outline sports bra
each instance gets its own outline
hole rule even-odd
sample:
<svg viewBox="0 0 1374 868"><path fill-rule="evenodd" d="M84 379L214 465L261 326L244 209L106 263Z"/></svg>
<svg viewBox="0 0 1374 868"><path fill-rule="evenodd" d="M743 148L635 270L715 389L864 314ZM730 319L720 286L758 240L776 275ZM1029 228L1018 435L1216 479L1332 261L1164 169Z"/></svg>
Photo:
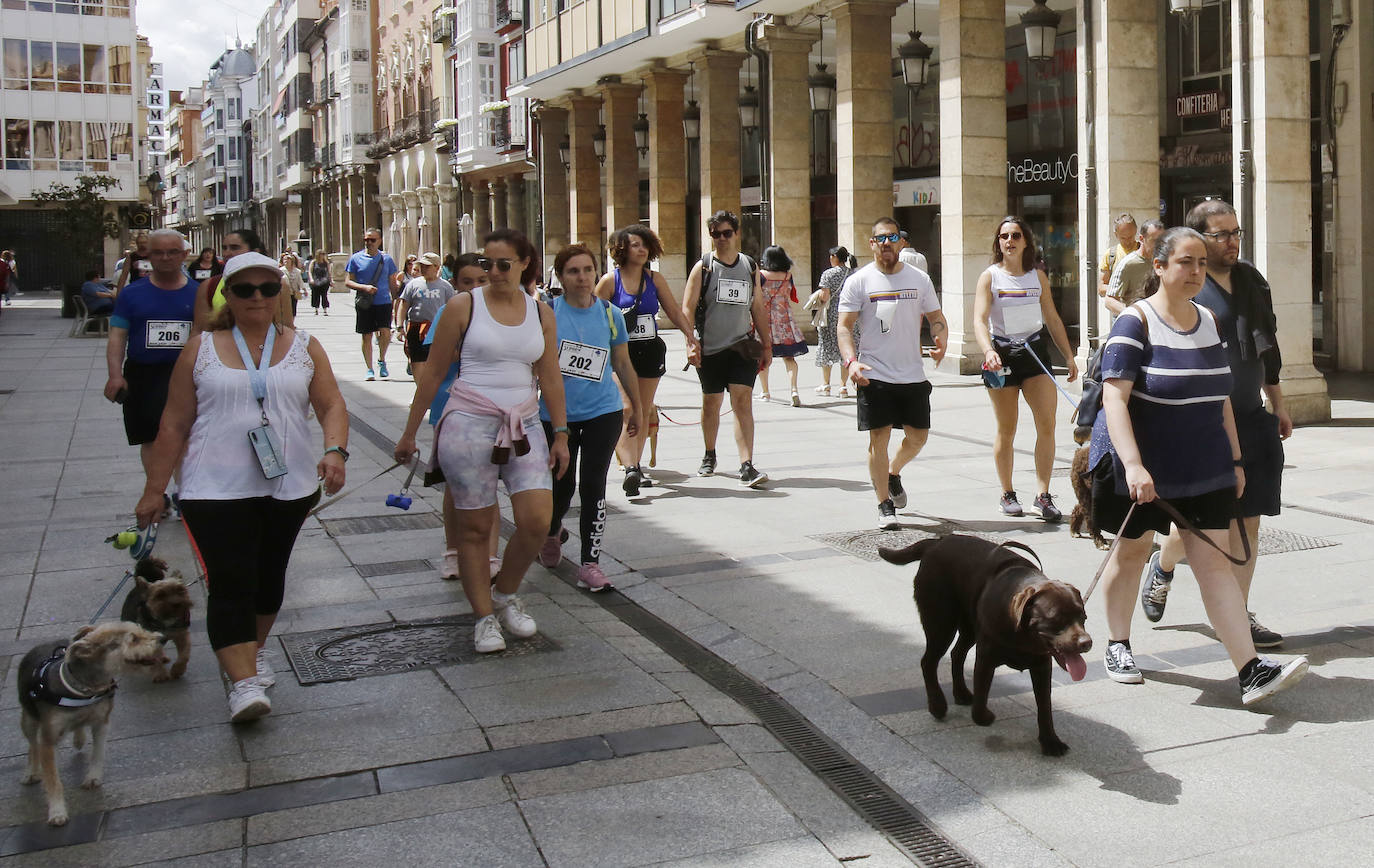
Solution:
<svg viewBox="0 0 1374 868"><path fill-rule="evenodd" d="M650 271L646 266L642 273L640 291L637 295L629 293L623 285L620 268L613 269L614 289L610 302L620 308L627 319L633 315L639 314L656 316L660 308L657 292L656 283L650 279Z"/></svg>

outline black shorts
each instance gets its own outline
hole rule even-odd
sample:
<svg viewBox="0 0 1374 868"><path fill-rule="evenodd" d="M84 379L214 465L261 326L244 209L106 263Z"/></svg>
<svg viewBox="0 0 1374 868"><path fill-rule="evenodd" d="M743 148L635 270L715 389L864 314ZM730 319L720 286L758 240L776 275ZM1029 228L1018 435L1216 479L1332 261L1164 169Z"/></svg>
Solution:
<svg viewBox="0 0 1374 868"><path fill-rule="evenodd" d="M1116 493L1115 460L1111 455L1105 455L1092 472L1092 515L1094 523L1104 534L1114 534L1120 529L1132 502L1129 496ZM1198 529L1218 530L1227 528L1236 516L1237 504L1234 486L1188 497L1169 498L1169 503ZM1134 540L1151 531L1167 535L1173 520L1154 502L1138 505L1122 535Z"/></svg>
<svg viewBox="0 0 1374 868"><path fill-rule="evenodd" d="M703 394L719 394L725 392L728 385L737 385L744 386L752 390L757 377L759 366L757 362L732 349L726 349L710 355L703 356L697 371Z"/></svg>
<svg viewBox="0 0 1374 868"><path fill-rule="evenodd" d="M1279 419L1262 406L1247 414L1238 415L1235 421L1244 463L1246 486L1236 514L1241 517L1273 516L1279 514L1281 505L1281 480L1285 455L1279 432Z"/></svg>
<svg viewBox="0 0 1374 868"><path fill-rule="evenodd" d="M659 379L666 373L666 345L660 337L656 336L650 339L627 341L627 347L630 360L637 376L642 379Z"/></svg>
<svg viewBox="0 0 1374 868"><path fill-rule="evenodd" d="M1009 368L1010 372L1005 375L1004 387L1018 386L1026 380L1053 370L1049 352L1049 342L1047 332L1043 329L1022 344L1014 344L1006 339L993 336L994 348L1002 360L1004 368ZM1037 357L1041 364L1037 364Z"/></svg>
<svg viewBox="0 0 1374 868"><path fill-rule="evenodd" d="M930 399L932 384L928 381L916 383L891 383L870 379L868 384L856 388L858 430L865 431L888 427L908 427L927 431L930 427Z"/></svg>
<svg viewBox="0 0 1374 868"><path fill-rule="evenodd" d="M162 413L167 399L169 383L175 363L146 365L126 360L122 373L128 384L128 394L122 405L126 435L130 445L139 445L153 442L157 437Z"/></svg>
<svg viewBox="0 0 1374 868"><path fill-rule="evenodd" d="M376 304L364 310L357 310L355 330L357 334L364 335L371 334L381 330L390 329L392 313L392 306L390 302L383 304Z"/></svg>
<svg viewBox="0 0 1374 868"><path fill-rule="evenodd" d="M431 345L424 344L424 337L421 332L424 323L408 322L406 332L405 343L407 356L412 363L422 363L427 361Z"/></svg>

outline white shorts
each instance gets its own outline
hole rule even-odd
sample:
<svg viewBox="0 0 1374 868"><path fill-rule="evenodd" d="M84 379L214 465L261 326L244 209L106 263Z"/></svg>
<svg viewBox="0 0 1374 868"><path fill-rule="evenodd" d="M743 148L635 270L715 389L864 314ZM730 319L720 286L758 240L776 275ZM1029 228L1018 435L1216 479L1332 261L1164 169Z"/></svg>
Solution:
<svg viewBox="0 0 1374 868"><path fill-rule="evenodd" d="M491 462L493 448L501 423L500 419L490 416L474 416L452 411L442 418L437 431L436 456L445 477L455 508L462 510L482 509L497 504L497 479L504 482L508 494L537 489L551 490L552 482L547 441L537 412L524 419L524 429L531 449L524 456L517 456L512 448L507 464L495 464Z"/></svg>

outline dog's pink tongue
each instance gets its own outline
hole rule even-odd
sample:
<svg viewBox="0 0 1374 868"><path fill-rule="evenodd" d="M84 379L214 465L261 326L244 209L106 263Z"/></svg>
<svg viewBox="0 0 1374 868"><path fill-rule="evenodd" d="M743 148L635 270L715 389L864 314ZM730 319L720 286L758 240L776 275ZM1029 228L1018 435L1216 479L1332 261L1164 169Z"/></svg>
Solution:
<svg viewBox="0 0 1374 868"><path fill-rule="evenodd" d="M1067 653L1062 655L1060 662L1075 682L1081 680L1085 677L1087 669L1085 661L1081 654L1075 653Z"/></svg>

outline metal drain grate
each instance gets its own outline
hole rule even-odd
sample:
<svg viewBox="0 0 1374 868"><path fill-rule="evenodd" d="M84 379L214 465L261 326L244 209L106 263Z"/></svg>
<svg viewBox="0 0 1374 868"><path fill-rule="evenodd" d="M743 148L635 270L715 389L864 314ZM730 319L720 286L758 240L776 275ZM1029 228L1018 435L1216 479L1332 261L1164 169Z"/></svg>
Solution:
<svg viewBox="0 0 1374 868"><path fill-rule="evenodd" d="M735 700L756 716L765 728L870 824L918 864L927 866L976 867L977 863L933 827L922 813L879 779L782 698L743 673L661 619L617 594L600 597L603 606L711 685Z"/></svg>
<svg viewBox="0 0 1374 868"><path fill-rule="evenodd" d="M424 530L442 527L442 518L438 513L432 512L395 514L321 520L321 525L331 537L379 533L393 531Z"/></svg>
<svg viewBox="0 0 1374 868"><path fill-rule="evenodd" d="M1310 536L1280 529L1262 527L1259 534L1258 555L1268 555L1337 546L1341 543L1328 539Z"/></svg>
<svg viewBox="0 0 1374 868"><path fill-rule="evenodd" d="M902 547L924 539L958 533L979 537L997 543L1004 541L1005 537L994 534L969 530L951 522L939 522L922 528L905 528L897 530L866 530L828 533L810 536L809 538L869 561L879 561L878 547Z"/></svg>
<svg viewBox="0 0 1374 868"><path fill-rule="evenodd" d="M421 559L411 559L382 562L367 564L355 564L355 569L361 577L368 578L418 572L425 572L435 569L429 560Z"/></svg>
<svg viewBox="0 0 1374 868"><path fill-rule="evenodd" d="M476 618L471 614L404 622L392 622L284 635L279 638L300 684L307 685L403 672L439 665L470 663L480 659L509 657L558 650L558 644L540 634L528 639L510 639L506 651L495 654L479 654L472 649L473 626Z"/></svg>

